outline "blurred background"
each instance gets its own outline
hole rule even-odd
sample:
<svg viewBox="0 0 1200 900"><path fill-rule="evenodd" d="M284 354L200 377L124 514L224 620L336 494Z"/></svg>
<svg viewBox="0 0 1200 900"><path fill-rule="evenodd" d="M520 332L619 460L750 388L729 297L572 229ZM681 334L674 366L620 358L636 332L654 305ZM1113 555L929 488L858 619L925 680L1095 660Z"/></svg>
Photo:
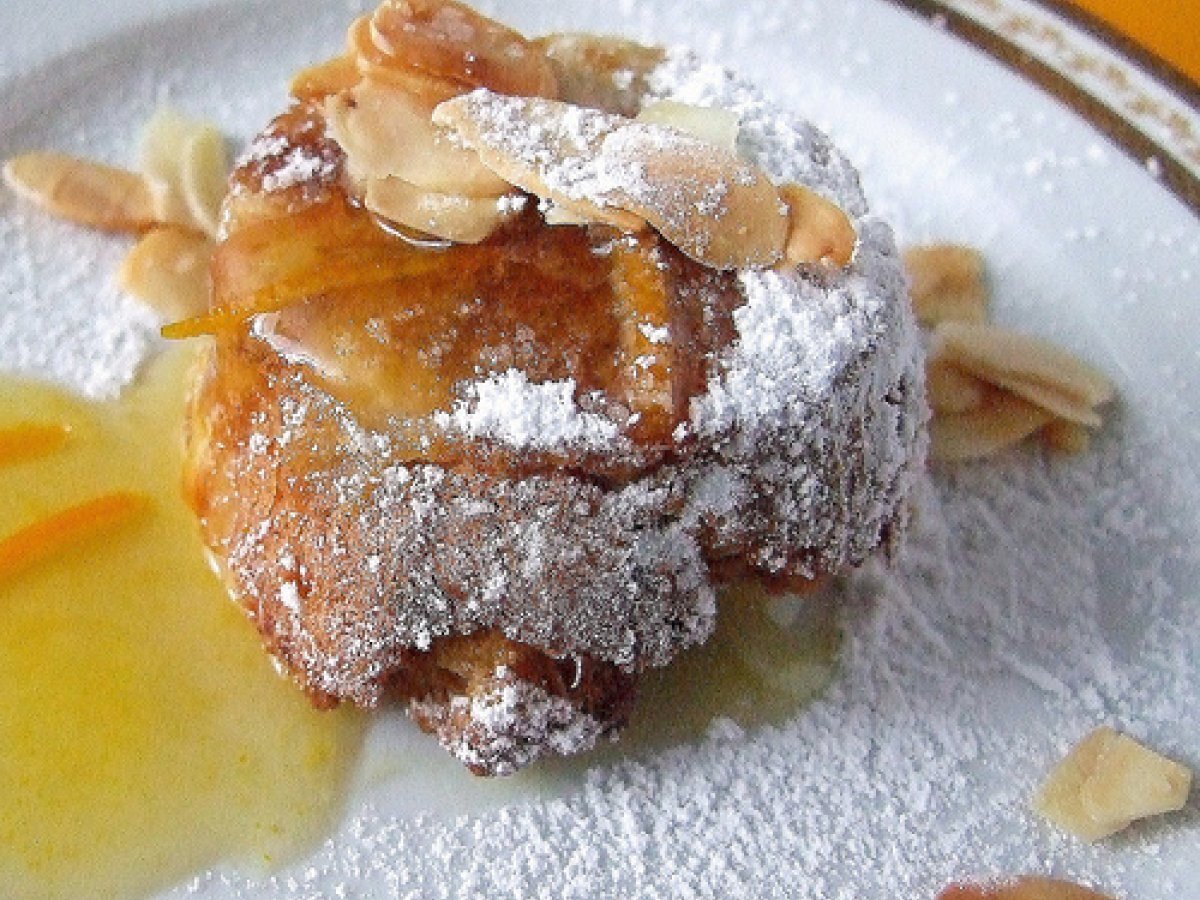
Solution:
<svg viewBox="0 0 1200 900"><path fill-rule="evenodd" d="M1194 85L1200 86L1200 0L1071 0L1063 5L1079 8L1093 15L1169 63L1176 69L1189 77Z"/></svg>

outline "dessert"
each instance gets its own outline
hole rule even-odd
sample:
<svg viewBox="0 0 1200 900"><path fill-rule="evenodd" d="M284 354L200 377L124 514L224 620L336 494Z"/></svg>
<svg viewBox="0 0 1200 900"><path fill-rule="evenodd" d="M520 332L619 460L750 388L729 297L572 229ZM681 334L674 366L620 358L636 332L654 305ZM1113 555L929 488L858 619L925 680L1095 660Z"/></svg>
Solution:
<svg viewBox="0 0 1200 900"><path fill-rule="evenodd" d="M575 753L620 730L634 701L638 676L711 633L718 587L741 579L799 591L897 541L925 444L921 348L891 230L869 214L852 168L814 128L779 111L735 77L682 53L576 34L530 40L450 0L389 0L350 27L346 53L296 76L293 104L258 137L233 173L213 260L211 310L167 333L213 335L191 397L186 491L217 565L274 655L318 703L376 704L392 696L476 774L507 774L548 752ZM735 147L720 144L734 122Z"/></svg>

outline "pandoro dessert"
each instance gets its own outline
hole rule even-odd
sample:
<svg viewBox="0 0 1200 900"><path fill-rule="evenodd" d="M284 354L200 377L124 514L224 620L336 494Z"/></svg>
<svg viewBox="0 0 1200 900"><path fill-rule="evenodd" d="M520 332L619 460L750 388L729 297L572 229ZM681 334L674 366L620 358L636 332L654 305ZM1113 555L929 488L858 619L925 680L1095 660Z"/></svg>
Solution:
<svg viewBox="0 0 1200 900"><path fill-rule="evenodd" d="M721 586L745 579L796 592L895 544L905 525L910 487L923 462L925 417L920 344L891 231L868 211L853 169L822 135L731 74L686 54L600 36L557 34L532 41L452 0L388 0L350 26L345 53L295 76L292 104L255 140L233 174L214 255L211 311L174 327L174 334L212 334L190 398L186 490L218 567L278 662L320 704L397 702L476 774L507 774L547 753L580 753L627 722L640 675L710 636Z"/></svg>

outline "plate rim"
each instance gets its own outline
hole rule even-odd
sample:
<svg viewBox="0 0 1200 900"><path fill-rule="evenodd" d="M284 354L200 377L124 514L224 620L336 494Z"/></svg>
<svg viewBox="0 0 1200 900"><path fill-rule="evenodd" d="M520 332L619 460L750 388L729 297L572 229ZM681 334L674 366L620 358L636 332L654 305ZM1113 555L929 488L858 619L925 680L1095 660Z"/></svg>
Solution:
<svg viewBox="0 0 1200 900"><path fill-rule="evenodd" d="M1156 180L1200 220L1200 86L1160 57L1121 34L1094 15L1060 0L886 0L966 43L1053 98L1101 132L1138 165L1145 167Z"/></svg>

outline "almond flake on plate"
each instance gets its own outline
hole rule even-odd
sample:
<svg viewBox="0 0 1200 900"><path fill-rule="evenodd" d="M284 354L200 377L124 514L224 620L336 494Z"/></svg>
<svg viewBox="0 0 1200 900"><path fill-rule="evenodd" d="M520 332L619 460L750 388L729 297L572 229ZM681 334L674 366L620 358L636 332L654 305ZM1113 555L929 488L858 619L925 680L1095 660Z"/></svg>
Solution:
<svg viewBox="0 0 1200 900"><path fill-rule="evenodd" d="M946 362L989 383L1015 393L1061 418L1091 427L1098 427L1102 420L1094 408L1112 399L1115 391L1110 380L1100 371L1049 341L988 324L953 322L941 322L935 332L931 358Z"/></svg>
<svg viewBox="0 0 1200 900"><path fill-rule="evenodd" d="M215 237L228 169L228 159L223 135L211 124L189 119L170 109L162 108L157 111L144 128L140 144L140 169L148 184L157 222L194 228Z"/></svg>
<svg viewBox="0 0 1200 900"><path fill-rule="evenodd" d="M937 900L1113 900L1110 896L1068 881L1037 876L1025 876L987 885L955 884L945 889L938 895Z"/></svg>
<svg viewBox="0 0 1200 900"><path fill-rule="evenodd" d="M1007 391L992 391L983 405L963 413L935 416L930 423L930 458L936 461L962 461L988 457L1017 444L1053 420L1053 414Z"/></svg>
<svg viewBox="0 0 1200 900"><path fill-rule="evenodd" d="M981 323L987 320L988 297L984 277L984 261L981 253L974 248L952 244L931 244L907 248L904 254L905 265L910 281L910 293L915 314L921 324L929 326L948 321Z"/></svg>
<svg viewBox="0 0 1200 900"><path fill-rule="evenodd" d="M1181 809L1187 802L1192 776L1188 768L1153 751L1131 738L1108 727L1099 727L1081 740L1049 774L1033 799L1034 808L1055 825L1085 840L1094 841L1122 830L1135 820Z"/></svg>
<svg viewBox="0 0 1200 900"><path fill-rule="evenodd" d="M942 360L933 359L928 361L926 368L926 393L931 408L935 414L960 414L976 409L982 406L988 394L988 385L978 378Z"/></svg>
<svg viewBox="0 0 1200 900"><path fill-rule="evenodd" d="M117 281L121 289L136 297L171 321L197 316L208 310L211 292L210 265L214 245L210 239L191 230L172 226L153 228L144 235L125 256L117 273Z"/></svg>
<svg viewBox="0 0 1200 900"><path fill-rule="evenodd" d="M1040 434L1043 442L1047 448L1055 452L1076 455L1087 451L1091 442L1091 433L1086 427L1074 422L1063 419L1055 419L1042 428Z"/></svg>
<svg viewBox="0 0 1200 900"><path fill-rule="evenodd" d="M76 223L109 231L135 233L143 231L157 221L150 192L142 177L132 172L60 153L45 152L27 154L10 159L3 168L4 179L13 190L49 213Z"/></svg>

